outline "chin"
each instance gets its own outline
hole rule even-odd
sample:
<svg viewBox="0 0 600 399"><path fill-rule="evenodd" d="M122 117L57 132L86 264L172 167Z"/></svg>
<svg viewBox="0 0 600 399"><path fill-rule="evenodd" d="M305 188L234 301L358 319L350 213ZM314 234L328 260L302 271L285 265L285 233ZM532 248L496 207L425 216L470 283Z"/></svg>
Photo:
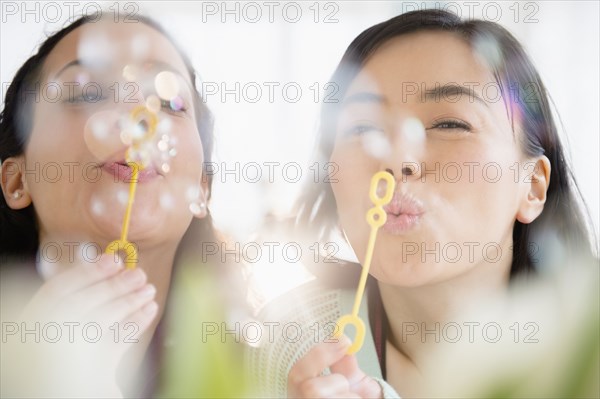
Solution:
<svg viewBox="0 0 600 399"><path fill-rule="evenodd" d="M191 215L188 216L174 210L168 211L157 205L141 202L134 202L132 211L127 239L141 246L142 243L155 244L166 241L174 237L179 238L187 228L191 220ZM99 213L89 215L93 224L102 237L109 242L120 238L122 230L125 211L125 207L120 205L115 209L108 212Z"/></svg>
<svg viewBox="0 0 600 399"><path fill-rule="evenodd" d="M129 233L129 240L140 243L155 244L175 240L180 240L183 235L191 223L192 216L187 214L181 214L181 212L167 212L161 209L157 209L154 213L150 211L146 212L134 213L132 216Z"/></svg>
<svg viewBox="0 0 600 399"><path fill-rule="evenodd" d="M380 282L387 285L406 288L413 288L425 286L437 283L446 279L445 267L452 267L451 265L443 264L436 264L416 262L402 262L397 260L393 260L382 263L373 264L371 274ZM396 258L401 260L401 257Z"/></svg>

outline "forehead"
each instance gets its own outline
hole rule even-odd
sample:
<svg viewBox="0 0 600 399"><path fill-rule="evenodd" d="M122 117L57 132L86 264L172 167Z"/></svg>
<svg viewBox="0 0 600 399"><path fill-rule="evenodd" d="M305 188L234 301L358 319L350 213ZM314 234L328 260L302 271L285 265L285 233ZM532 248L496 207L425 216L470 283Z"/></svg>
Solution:
<svg viewBox="0 0 600 399"><path fill-rule="evenodd" d="M116 23L109 19L104 19L94 23L87 23L77 28L64 37L55 47L48 56L44 65L44 72L46 76L56 73L66 64L74 60L80 60L85 65L95 66L122 67L128 64L155 61L169 64L183 76L188 77L187 69L182 57L167 37L152 27L142 22L132 23Z"/></svg>
<svg viewBox="0 0 600 399"><path fill-rule="evenodd" d="M463 84L471 84L476 92L480 91L487 84L496 82L492 73L487 64L475 53L464 39L453 33L432 31L407 34L390 39L377 49L365 64L349 89L348 94L369 86L393 97L394 92L398 93L398 88L412 86L421 88L425 84L428 88L438 84L443 85L448 83Z"/></svg>

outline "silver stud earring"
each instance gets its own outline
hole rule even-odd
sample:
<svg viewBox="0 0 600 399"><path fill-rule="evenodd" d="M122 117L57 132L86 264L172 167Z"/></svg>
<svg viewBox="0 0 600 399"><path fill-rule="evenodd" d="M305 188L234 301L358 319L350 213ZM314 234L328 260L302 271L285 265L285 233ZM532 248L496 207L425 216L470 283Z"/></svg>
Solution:
<svg viewBox="0 0 600 399"><path fill-rule="evenodd" d="M16 199L20 199L22 197L22 193L18 191L17 191L13 193L13 198Z"/></svg>
<svg viewBox="0 0 600 399"><path fill-rule="evenodd" d="M203 201L198 200L193 202L189 205L189 208L193 215L197 216L201 216L205 214L207 210L207 206L205 202Z"/></svg>

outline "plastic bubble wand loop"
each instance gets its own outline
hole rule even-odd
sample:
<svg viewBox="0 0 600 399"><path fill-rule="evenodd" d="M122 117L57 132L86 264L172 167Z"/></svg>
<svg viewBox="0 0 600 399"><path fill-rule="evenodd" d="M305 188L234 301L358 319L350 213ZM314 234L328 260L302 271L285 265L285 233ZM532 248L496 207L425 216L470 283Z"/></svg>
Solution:
<svg viewBox="0 0 600 399"><path fill-rule="evenodd" d="M120 251L124 252L126 256L124 261L127 268L131 269L135 268L138 261L138 254L135 245L127 239L128 235L132 209L136 191L138 180L140 170L144 169L147 165L143 163L139 163L133 160L132 149L137 150L142 142L150 139L154 136L158 122L157 115L144 106L138 106L131 111L131 119L138 124L144 120L147 124L147 131L141 138L133 140L131 146L126 153L126 162L131 167L132 171L129 183L129 193L127 205L122 226L120 239L113 241L106 246L105 253L110 254L114 254Z"/></svg>
<svg viewBox="0 0 600 399"><path fill-rule="evenodd" d="M365 324L359 316L359 309L365 289L375 245L378 229L386 223L387 215L383 208L384 205L388 204L391 200L395 190L395 181L392 175L385 171L379 171L372 177L370 187L369 196L374 206L367 211L366 216L367 223L371 226L371 229L364 262L356 294L352 313L341 316L337 322L337 328L335 336L339 338L347 325L352 325L356 328L356 333L354 341L347 350L348 354L356 353L363 345L365 334ZM377 189L380 181L386 181L386 191L383 197L377 196Z"/></svg>

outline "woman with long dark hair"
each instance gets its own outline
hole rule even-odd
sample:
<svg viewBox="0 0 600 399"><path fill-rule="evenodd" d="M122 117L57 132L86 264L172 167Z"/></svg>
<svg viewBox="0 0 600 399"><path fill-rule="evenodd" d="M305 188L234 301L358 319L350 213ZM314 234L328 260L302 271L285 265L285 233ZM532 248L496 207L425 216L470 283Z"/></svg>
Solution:
<svg viewBox="0 0 600 399"><path fill-rule="evenodd" d="M57 352L33 349L27 362L20 351L10 357L9 349L21 346L3 342L3 393L12 396L92 396L149 395L156 387L155 370L140 371L144 356L157 360L163 337L155 332L165 311L175 265L185 261L213 263L220 259L200 257L200 242L218 242L207 207L212 179L203 169L203 162L210 162L213 146L213 118L197 90L196 74L188 59L156 23L139 15L135 24L94 15L81 17L47 39L18 71L9 87L0 119L1 194L0 199L0 255L3 289L3 321L23 320L19 328L38 328L63 322L100 325L99 343L89 344L88 336L77 335ZM130 254L102 254L107 245L121 235L133 170L130 158L145 166L139 173L127 237L138 253L136 268L124 268L124 261L131 261ZM27 303L22 312L9 301L22 294ZM139 136L148 135L135 146L131 143Z"/></svg>
<svg viewBox="0 0 600 399"><path fill-rule="evenodd" d="M338 318L351 311L361 266L346 262L313 264L316 281L299 288L261 314L264 321L278 321L283 330L272 334L277 340L251 352L250 362L265 393L298 397L383 397L423 395L424 370L436 328L459 321L468 307L504 291L517 276L533 276L543 268L565 267L593 257L585 214L580 208L580 195L564 155L544 84L522 46L509 32L496 23L479 20L463 21L453 13L437 10L421 10L403 14L364 30L349 46L331 80L339 90L337 101L324 104L319 127L317 156L320 163L330 162L335 172L327 181L309 186L300 202L298 225L301 235L326 240L330 231L341 230L359 259L364 259L370 230L364 215L373 206L368 193L372 175L385 170L395 178L395 193L385 209L387 221L379 231L370 270L367 299L359 310L367 326L364 346L356 355L347 355L350 339L332 340ZM290 323L302 326L302 332L288 337Z"/></svg>

